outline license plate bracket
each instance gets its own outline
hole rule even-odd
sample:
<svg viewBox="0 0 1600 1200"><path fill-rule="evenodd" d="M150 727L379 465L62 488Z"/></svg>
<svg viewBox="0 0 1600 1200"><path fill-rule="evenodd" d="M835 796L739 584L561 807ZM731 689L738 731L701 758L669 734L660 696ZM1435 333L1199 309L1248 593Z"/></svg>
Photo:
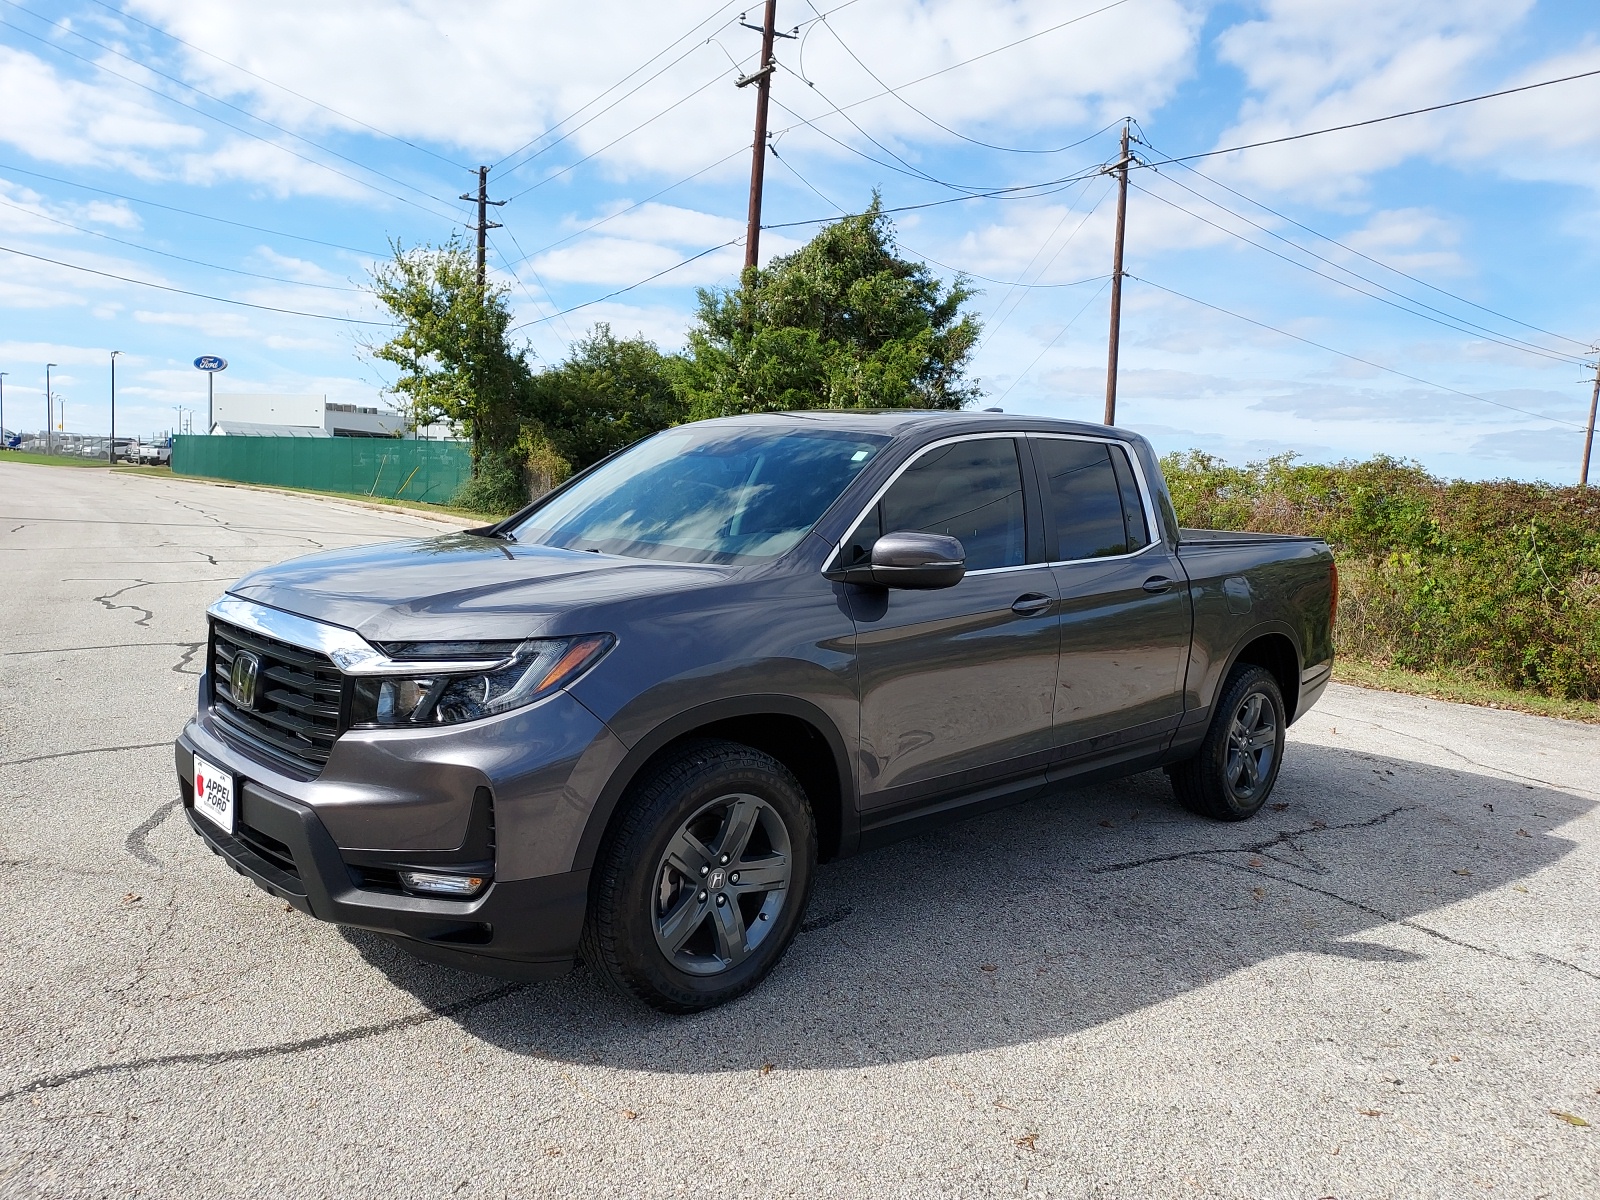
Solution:
<svg viewBox="0 0 1600 1200"><path fill-rule="evenodd" d="M234 776L195 754L194 759L194 809L197 814L225 833L230 835L235 831L236 791Z"/></svg>

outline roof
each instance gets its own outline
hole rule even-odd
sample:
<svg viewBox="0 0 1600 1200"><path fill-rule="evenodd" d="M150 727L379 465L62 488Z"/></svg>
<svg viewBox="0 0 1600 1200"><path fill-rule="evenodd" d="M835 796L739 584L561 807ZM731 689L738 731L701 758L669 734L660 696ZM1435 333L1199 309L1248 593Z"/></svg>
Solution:
<svg viewBox="0 0 1600 1200"><path fill-rule="evenodd" d="M306 426L271 424L236 421L216 421L212 433L230 436L252 436L306 438L327 438L333 436L321 426Z"/></svg>

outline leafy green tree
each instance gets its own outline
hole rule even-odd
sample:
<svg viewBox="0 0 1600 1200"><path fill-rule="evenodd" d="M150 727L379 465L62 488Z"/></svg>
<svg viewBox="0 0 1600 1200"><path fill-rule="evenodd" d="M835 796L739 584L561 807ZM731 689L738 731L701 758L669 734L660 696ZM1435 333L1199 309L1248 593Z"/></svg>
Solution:
<svg viewBox="0 0 1600 1200"><path fill-rule="evenodd" d="M892 224L875 193L869 211L826 226L807 246L747 275L740 289L700 291L698 316L676 379L692 419L760 411L819 408L959 408L977 397L978 387L965 373L981 327L976 318L960 311L973 292L961 276L947 289L925 265L898 255Z"/></svg>
<svg viewBox="0 0 1600 1200"><path fill-rule="evenodd" d="M387 342L368 349L374 357L398 367L400 375L389 391L398 397L415 427L446 419L470 438L474 477L484 474L487 460L495 460L489 469L500 477L516 468L505 463L521 433L517 399L530 373L526 349L512 348L507 335L511 317L505 287L479 287L473 257L457 237L445 245L404 248L396 241L393 260L377 266L372 273L373 291L394 317L398 329Z"/></svg>
<svg viewBox="0 0 1600 1200"><path fill-rule="evenodd" d="M647 435L686 419L686 409L674 391L670 377L672 361L643 336L625 339L617 338L606 323L598 323L572 349L564 363L531 376L523 394L521 414L541 426L552 448L575 469L581 469Z"/></svg>

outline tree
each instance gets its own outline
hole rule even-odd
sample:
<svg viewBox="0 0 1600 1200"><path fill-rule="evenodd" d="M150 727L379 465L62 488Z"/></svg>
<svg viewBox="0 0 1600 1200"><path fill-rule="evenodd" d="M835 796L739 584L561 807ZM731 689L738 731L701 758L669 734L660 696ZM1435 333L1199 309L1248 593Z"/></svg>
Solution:
<svg viewBox="0 0 1600 1200"><path fill-rule="evenodd" d="M558 366L532 375L525 389L520 413L540 425L554 450L574 468L579 470L647 435L685 419L685 407L674 392L670 377L671 360L643 336L619 340L606 323L598 323L574 345L567 359Z"/></svg>
<svg viewBox="0 0 1600 1200"><path fill-rule="evenodd" d="M774 259L767 268L748 272L740 289L700 291L698 316L676 382L693 419L759 411L858 407L958 409L978 396L978 386L964 375L981 327L977 319L960 311L973 292L960 275L947 289L924 264L900 257L891 224L876 193L867 212L828 225L798 252Z"/></svg>
<svg viewBox="0 0 1600 1200"><path fill-rule="evenodd" d="M373 356L398 367L401 374L389 391L400 399L414 427L447 419L470 439L474 477L516 467L506 462L521 433L517 399L530 373L526 349L514 349L506 338L511 318L505 287L479 287L474 259L457 237L441 247L421 246L407 249L394 242L394 259L372 269L373 292L394 316L398 331L384 344L369 349Z"/></svg>

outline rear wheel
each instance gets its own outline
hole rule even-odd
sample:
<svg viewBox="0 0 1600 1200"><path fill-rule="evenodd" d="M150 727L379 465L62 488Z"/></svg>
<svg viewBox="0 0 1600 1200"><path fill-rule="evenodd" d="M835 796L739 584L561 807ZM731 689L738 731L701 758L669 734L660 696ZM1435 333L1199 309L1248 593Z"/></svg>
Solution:
<svg viewBox="0 0 1600 1200"><path fill-rule="evenodd" d="M1217 820L1236 821L1250 818L1262 807L1273 789L1281 762L1287 722L1281 690L1272 674L1259 666L1238 663L1226 679L1211 724L1198 752L1189 759L1166 769L1178 800L1189 810Z"/></svg>
<svg viewBox="0 0 1600 1200"><path fill-rule="evenodd" d="M751 989L773 969L798 929L815 864L817 839L814 817L802 789L787 768L769 755L734 742L708 741L688 745L631 791L623 817L600 850L583 939L584 958L617 988L660 1010L684 1014L723 1003Z"/></svg>

